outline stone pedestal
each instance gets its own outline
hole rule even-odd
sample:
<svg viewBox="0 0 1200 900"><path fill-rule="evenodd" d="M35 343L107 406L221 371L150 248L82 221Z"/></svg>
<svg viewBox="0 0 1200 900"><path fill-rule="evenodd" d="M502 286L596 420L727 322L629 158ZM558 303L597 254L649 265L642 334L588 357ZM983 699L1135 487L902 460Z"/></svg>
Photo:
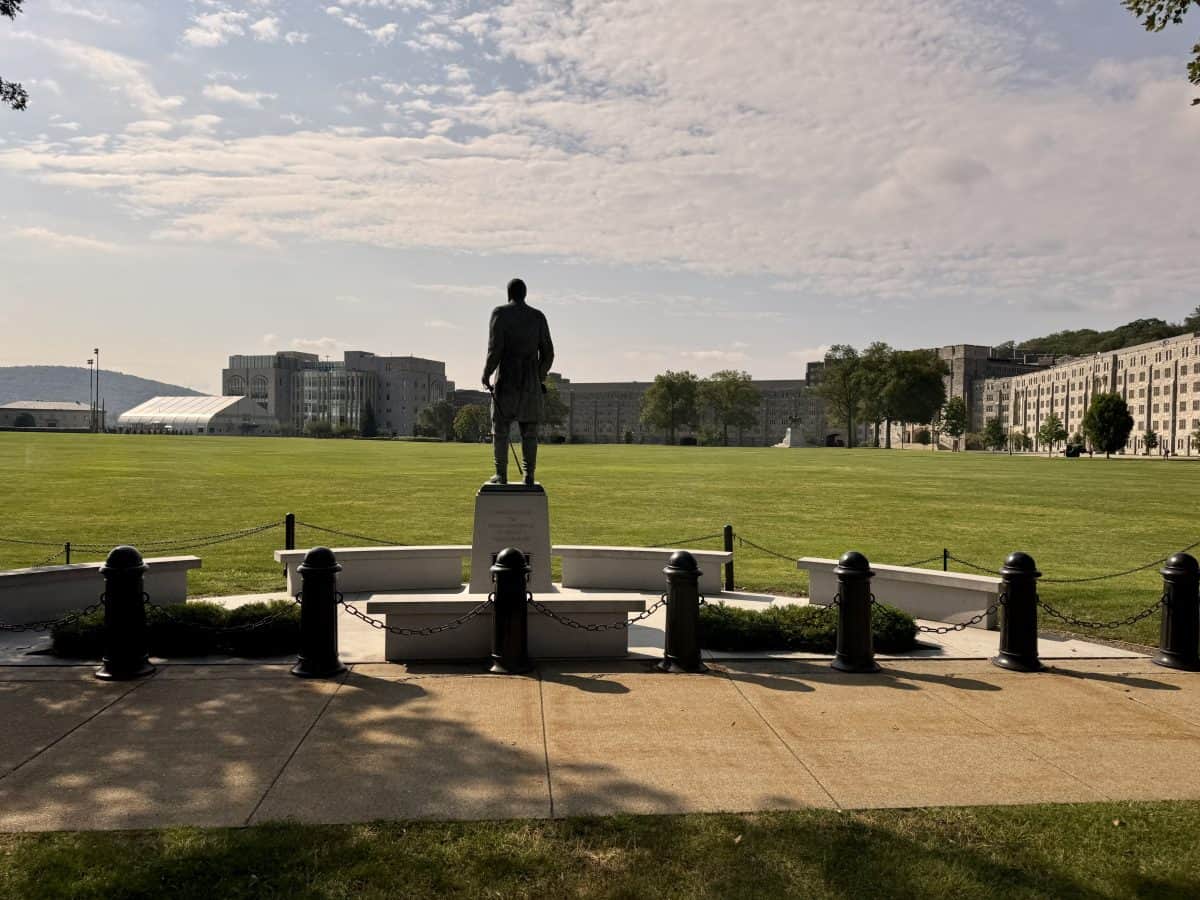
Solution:
<svg viewBox="0 0 1200 900"><path fill-rule="evenodd" d="M528 589L535 594L548 594L552 589L551 581L550 538L547 496L540 485L528 486L513 484L509 485L484 485L477 494L472 544L470 593L488 594L492 588L490 569L494 556L505 547L514 547L529 555L532 568Z"/></svg>

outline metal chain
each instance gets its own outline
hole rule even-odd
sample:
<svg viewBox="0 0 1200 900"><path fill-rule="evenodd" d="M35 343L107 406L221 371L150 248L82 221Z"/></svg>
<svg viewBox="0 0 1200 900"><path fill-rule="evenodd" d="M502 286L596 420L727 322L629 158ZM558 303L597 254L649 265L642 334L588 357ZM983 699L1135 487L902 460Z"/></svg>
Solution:
<svg viewBox="0 0 1200 900"><path fill-rule="evenodd" d="M60 557L65 555L65 548L62 548L40 562L36 563L28 568L38 568L45 567Z"/></svg>
<svg viewBox="0 0 1200 900"><path fill-rule="evenodd" d="M915 625L918 633L941 635L963 631L967 628L975 626L994 615L1007 601L1008 593L1002 593L997 599L995 603L991 604L985 611L961 623L939 626L929 626ZM876 602L872 593L871 598L872 603Z"/></svg>
<svg viewBox="0 0 1200 900"><path fill-rule="evenodd" d="M1091 621L1077 618L1064 613L1042 600L1038 596L1036 603L1049 616L1074 627L1097 629L1113 629L1132 625L1152 615L1168 603L1168 594L1164 593L1158 601L1149 607L1124 619L1107 622Z"/></svg>
<svg viewBox="0 0 1200 900"><path fill-rule="evenodd" d="M955 556L951 554L947 554L946 558L952 560L970 568L984 573L990 575L996 576L1000 574L998 571L973 563Z"/></svg>
<svg viewBox="0 0 1200 900"><path fill-rule="evenodd" d="M196 630L220 634L245 632L252 631L265 626L289 614L291 607L285 607L279 611L252 622L234 626L214 626L193 622L181 622L177 621L170 623L175 625ZM143 602L148 612L162 614L173 608L163 606L153 603L148 593L143 592L142 596Z"/></svg>
<svg viewBox="0 0 1200 900"><path fill-rule="evenodd" d="M783 560L794 563L799 557L786 555L760 545L739 535L737 537L740 546L748 546L768 555Z"/></svg>
<svg viewBox="0 0 1200 900"><path fill-rule="evenodd" d="M105 594L102 593L97 602L57 619L38 621L20 624L10 624L0 623L0 632L15 633L33 632L37 633L49 631L58 626L69 624L100 609L105 604Z"/></svg>
<svg viewBox="0 0 1200 900"><path fill-rule="evenodd" d="M535 600L532 593L527 593L526 600L534 609L566 627L591 632L601 632L625 629L647 618L668 603L667 595L663 594L660 600L635 617L613 623L583 623L555 612L543 604Z"/></svg>
<svg viewBox="0 0 1200 900"><path fill-rule="evenodd" d="M670 547L698 543L723 537L725 532L723 532L677 541L660 543L653 546L661 547Z"/></svg>
<svg viewBox="0 0 1200 900"><path fill-rule="evenodd" d="M827 608L832 609L838 608L841 605L842 597L840 590L834 597L830 603ZM874 598L874 595L871 595L873 602Z"/></svg>
<svg viewBox="0 0 1200 900"><path fill-rule="evenodd" d="M938 554L938 555L928 558L902 564L902 567L917 567L931 562L944 560L943 554Z"/></svg>
<svg viewBox="0 0 1200 900"><path fill-rule="evenodd" d="M345 601L342 593L337 593L338 603L343 606L348 614L364 622L375 629L402 636L429 636L458 628L479 615L490 605L494 602L494 594L489 594L487 599L463 615L449 622L434 626L412 629L389 625L384 621L368 615L360 611L352 604Z"/></svg>
<svg viewBox="0 0 1200 900"><path fill-rule="evenodd" d="M394 541L386 539L362 535L330 528L296 520L296 525L317 531L374 543L392 546L403 546L405 542Z"/></svg>

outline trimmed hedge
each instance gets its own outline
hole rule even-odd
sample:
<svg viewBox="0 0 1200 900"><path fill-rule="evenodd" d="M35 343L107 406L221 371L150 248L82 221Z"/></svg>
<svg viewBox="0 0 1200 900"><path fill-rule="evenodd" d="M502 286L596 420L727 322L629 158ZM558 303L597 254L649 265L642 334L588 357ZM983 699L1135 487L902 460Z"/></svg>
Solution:
<svg viewBox="0 0 1200 900"><path fill-rule="evenodd" d="M147 611L149 654L162 658L194 657L224 654L253 658L292 655L299 650L300 607L289 599L247 604L232 610L212 602L198 601ZM52 652L55 656L80 659L97 659L102 656L104 644L104 611L99 611L52 629ZM240 630L223 630L249 625L277 614L277 618L259 627Z"/></svg>
<svg viewBox="0 0 1200 900"><path fill-rule="evenodd" d="M703 606L700 611L700 646L710 650L733 651L799 651L830 654L836 649L837 609L816 605L784 605L755 610L716 604ZM876 605L871 609L875 650L882 652L903 652L916 647L916 622L909 614L889 606Z"/></svg>

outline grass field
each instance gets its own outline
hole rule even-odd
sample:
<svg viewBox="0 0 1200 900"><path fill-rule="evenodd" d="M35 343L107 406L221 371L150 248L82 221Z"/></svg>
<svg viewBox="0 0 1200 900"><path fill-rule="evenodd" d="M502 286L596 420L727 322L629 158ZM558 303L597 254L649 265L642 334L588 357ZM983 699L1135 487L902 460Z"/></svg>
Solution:
<svg viewBox="0 0 1200 900"><path fill-rule="evenodd" d="M850 812L811 811L753 815L702 815L492 823L394 823L354 826L267 825L243 829L177 829L153 832L0 835L0 898L108 898L115 897L228 898L541 897L850 898L1193 898L1200 894L1200 808L1194 802Z"/></svg>
<svg viewBox="0 0 1200 900"><path fill-rule="evenodd" d="M1139 460L1075 460L929 452L553 445L543 447L538 476L549 492L553 541L558 543L656 545L719 532L726 521L749 540L789 555L836 556L853 547L879 563L904 563L939 554L944 546L959 557L998 568L1008 551L1030 551L1047 577L1082 577L1133 567L1167 555L1200 538L1200 464ZM393 442L0 433L1 538L110 545L206 535L283 519L290 510L299 520L402 543L470 543L474 490L489 473L490 447ZM244 540L199 548L205 567L191 576L194 595L279 590L284 580L270 553L284 542L282 527ZM1076 585L1043 584L1042 597L1069 612L1099 619L1116 619L1152 603L1162 590L1157 568L1131 577ZM737 585L751 590L802 593L805 579L787 563L743 547L737 554ZM0 544L0 568L27 566L47 556L54 548ZM1144 643L1157 643L1157 616L1109 635ZM360 543L300 528L297 545ZM720 547L717 539L698 546Z"/></svg>

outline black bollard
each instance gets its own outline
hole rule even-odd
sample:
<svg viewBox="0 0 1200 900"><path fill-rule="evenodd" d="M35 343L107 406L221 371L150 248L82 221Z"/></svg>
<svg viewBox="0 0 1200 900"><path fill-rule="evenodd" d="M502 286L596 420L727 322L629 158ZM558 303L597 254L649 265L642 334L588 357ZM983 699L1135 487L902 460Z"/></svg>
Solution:
<svg viewBox="0 0 1200 900"><path fill-rule="evenodd" d="M130 546L119 546L110 552L100 572L105 581L104 614L104 653L101 667L96 670L95 677L104 680L131 680L152 674L156 668L149 663L148 636L144 599L143 575L149 569L139 551Z"/></svg>
<svg viewBox="0 0 1200 900"><path fill-rule="evenodd" d="M735 585L734 562L732 556L730 561L725 564L724 571L724 589L727 591L735 591ZM723 546L725 552L732 554L734 550L734 532L732 524L726 524L723 529Z"/></svg>
<svg viewBox="0 0 1200 900"><path fill-rule="evenodd" d="M1041 575L1033 558L1024 552L1016 551L1008 556L1001 570L1002 589L1005 599L1002 609L999 653L990 660L996 666L1019 672L1036 672L1045 669L1038 656L1038 603L1037 580Z"/></svg>
<svg viewBox="0 0 1200 900"><path fill-rule="evenodd" d="M871 673L881 671L874 658L870 580L874 574L866 557L859 552L849 551L842 556L834 572L839 582L839 596L837 642L835 658L831 664L837 670L849 673Z"/></svg>
<svg viewBox="0 0 1200 900"><path fill-rule="evenodd" d="M1161 571L1164 581L1164 601L1162 613L1159 653L1151 661L1161 666L1189 671L1200 671L1200 565L1194 557L1186 553L1178 553L1169 558Z"/></svg>
<svg viewBox="0 0 1200 900"><path fill-rule="evenodd" d="M699 580L701 573L693 555L686 551L675 551L663 571L666 576L668 589L664 658L655 666L661 672L706 672L707 668L702 661L699 634Z"/></svg>
<svg viewBox="0 0 1200 900"><path fill-rule="evenodd" d="M507 548L498 553L490 571L495 588L493 596L492 664L489 672L497 674L520 674L530 671L533 666L528 654L527 584L531 568L528 556L515 548Z"/></svg>
<svg viewBox="0 0 1200 900"><path fill-rule="evenodd" d="M317 547L309 550L297 570L302 582L301 606L300 647L297 664L290 670L293 675L310 678L325 678L343 674L346 670L339 657L337 617L338 613L337 574L342 568L331 549L324 547Z"/></svg>
<svg viewBox="0 0 1200 900"><path fill-rule="evenodd" d="M294 513L287 513L284 520L285 534L285 550L295 550L295 526L296 522Z"/></svg>

